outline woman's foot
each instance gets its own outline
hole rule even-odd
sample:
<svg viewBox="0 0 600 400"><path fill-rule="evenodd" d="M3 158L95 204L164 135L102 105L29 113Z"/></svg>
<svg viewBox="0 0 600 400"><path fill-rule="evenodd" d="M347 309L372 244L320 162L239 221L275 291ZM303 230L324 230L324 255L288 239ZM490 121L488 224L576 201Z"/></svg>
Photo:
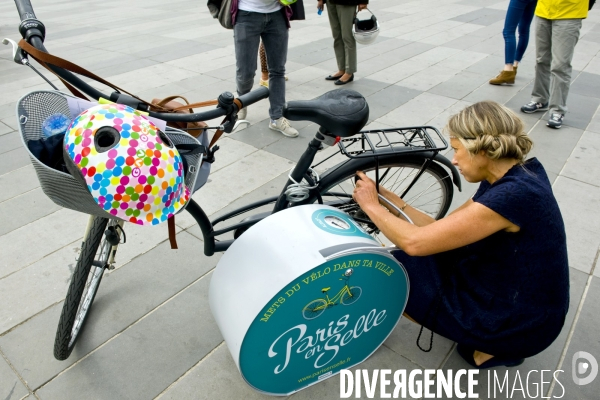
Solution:
<svg viewBox="0 0 600 400"><path fill-rule="evenodd" d="M340 78L345 75L345 71L339 71L335 73L326 77L325 79L331 81L336 81Z"/></svg>
<svg viewBox="0 0 600 400"><path fill-rule="evenodd" d="M462 358L473 367L479 369L484 369L502 366L511 367L520 365L524 362L524 358L511 358L496 356L496 357L476 350L465 345L457 344L457 351Z"/></svg>
<svg viewBox="0 0 600 400"><path fill-rule="evenodd" d="M499 75L489 81L489 83L493 85L514 84L515 82L516 72L514 71L510 71L502 70Z"/></svg>
<svg viewBox="0 0 600 400"><path fill-rule="evenodd" d="M345 73L345 74L335 81L335 85L344 85L348 83L353 81L354 77L354 74L349 74Z"/></svg>

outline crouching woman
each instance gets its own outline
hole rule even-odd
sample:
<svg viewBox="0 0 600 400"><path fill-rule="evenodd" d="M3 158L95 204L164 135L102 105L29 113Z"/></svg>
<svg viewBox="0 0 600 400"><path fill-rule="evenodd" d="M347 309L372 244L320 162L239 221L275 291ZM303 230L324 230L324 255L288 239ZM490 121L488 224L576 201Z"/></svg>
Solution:
<svg viewBox="0 0 600 400"><path fill-rule="evenodd" d="M353 197L386 237L400 248L394 255L405 266L412 284L405 314L410 318L437 333L458 343L458 353L474 367L514 366L547 348L559 336L569 305L569 277L565 230L562 217L545 170L536 158L525 159L532 146L532 141L524 132L522 122L514 113L502 105L487 101L474 104L452 117L446 127L454 153L453 163L468 182L479 182L479 188L473 197L446 217L437 221L408 204L401 198L380 186L380 193L413 219L414 225L399 217L396 210L384 208L379 202L374 182L360 171Z"/></svg>

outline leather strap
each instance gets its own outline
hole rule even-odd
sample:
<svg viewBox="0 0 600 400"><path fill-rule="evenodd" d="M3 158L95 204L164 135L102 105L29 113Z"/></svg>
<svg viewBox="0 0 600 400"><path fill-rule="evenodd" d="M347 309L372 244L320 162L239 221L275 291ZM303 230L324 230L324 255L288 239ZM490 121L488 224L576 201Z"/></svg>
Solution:
<svg viewBox="0 0 600 400"><path fill-rule="evenodd" d="M168 218L167 222L168 224L168 232L171 249L178 249L176 238L175 216L176 215L171 216L173 217Z"/></svg>
<svg viewBox="0 0 600 400"><path fill-rule="evenodd" d="M39 50L31 45L23 39L21 39L18 45L26 52L47 69L55 75L57 74L46 65L50 64L61 68L95 80L108 86L120 92L126 93L134 98L147 105L150 106L151 104L129 92L109 82L87 70L75 64L61 58ZM74 95L87 99L79 91L75 90L78 94L75 93L72 86L59 77L64 84L69 88Z"/></svg>

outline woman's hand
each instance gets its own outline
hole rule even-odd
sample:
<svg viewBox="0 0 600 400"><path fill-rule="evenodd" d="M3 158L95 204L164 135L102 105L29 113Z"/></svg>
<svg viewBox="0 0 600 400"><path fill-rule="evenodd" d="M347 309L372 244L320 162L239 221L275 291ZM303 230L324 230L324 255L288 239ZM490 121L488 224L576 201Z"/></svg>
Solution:
<svg viewBox="0 0 600 400"><path fill-rule="evenodd" d="M317 4L317 8L322 11L324 9L324 5L323 0L318 0Z"/></svg>
<svg viewBox="0 0 600 400"><path fill-rule="evenodd" d="M361 11L367 8L368 6L368 4L359 4L358 7L358 11Z"/></svg>
<svg viewBox="0 0 600 400"><path fill-rule="evenodd" d="M358 203L361 208L366 211L370 207L379 206L379 201L378 194L376 188L375 182L364 174L362 171L357 171L356 175L360 179L356 182L356 186L354 190L353 195L354 200Z"/></svg>

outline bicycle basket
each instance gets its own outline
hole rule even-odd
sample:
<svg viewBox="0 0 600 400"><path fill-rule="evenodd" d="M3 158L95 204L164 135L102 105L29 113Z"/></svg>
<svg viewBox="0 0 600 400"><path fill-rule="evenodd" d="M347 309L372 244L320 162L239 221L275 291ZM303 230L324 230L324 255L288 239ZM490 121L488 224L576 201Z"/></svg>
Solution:
<svg viewBox="0 0 600 400"><path fill-rule="evenodd" d="M67 99L76 97L56 91L33 91L22 97L17 104L17 111L19 131L24 145L28 152L43 191L54 203L60 206L88 214L106 218L119 219L100 208L86 187L69 174L49 167L34 156L29 149L28 142L43 138L42 125L48 116L58 113L64 114L72 120L77 115L71 115ZM192 194L198 187L197 180L200 171L205 182L210 170L210 164L202 162L202 154L188 155L181 154L186 160L189 169L185 173L185 184ZM165 133L175 145L192 143L207 145L206 133L200 136L202 143L187 133L167 126ZM179 212L186 208L182 207Z"/></svg>

